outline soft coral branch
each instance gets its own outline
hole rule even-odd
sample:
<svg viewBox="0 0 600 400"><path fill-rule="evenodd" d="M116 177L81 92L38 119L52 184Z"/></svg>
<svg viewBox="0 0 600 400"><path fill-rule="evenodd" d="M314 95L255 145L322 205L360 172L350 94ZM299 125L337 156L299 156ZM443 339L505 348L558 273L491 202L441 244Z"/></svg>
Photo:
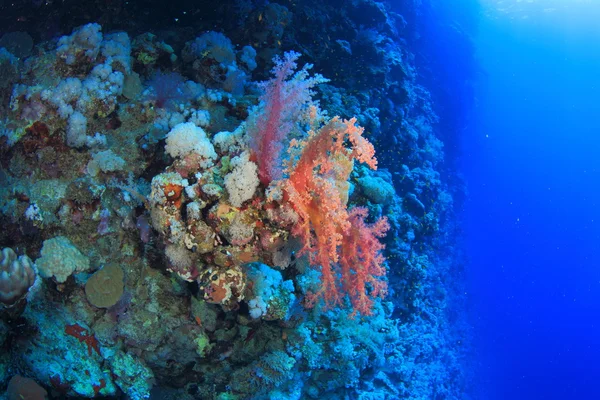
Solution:
<svg viewBox="0 0 600 400"><path fill-rule="evenodd" d="M385 270L382 266L383 258L380 253L384 246L377 240L387 229L387 222L383 219L372 225L365 225L366 209L356 207L349 214L346 207L348 180L355 159L375 169L377 165L372 144L362 136L364 129L356 125L356 119L345 120L335 117L317 132L311 131L306 141L292 141L291 147L300 149L300 154L296 162L292 161L288 171L289 177L284 183L285 199L290 203L300 218L291 232L303 242L303 252L308 253L312 265L320 265L322 276L321 288L314 299L323 298L327 306L341 305L345 293L349 294L355 311L367 316L372 306L371 296L383 296L385 292L385 282L379 278L385 276ZM337 284L336 273L341 273L341 284ZM344 146L347 140L351 143L351 149Z"/></svg>
<svg viewBox="0 0 600 400"><path fill-rule="evenodd" d="M307 64L299 71L294 73L297 66L296 61L301 54L294 52L284 53L284 58L275 58L275 65L272 71L273 78L261 84L263 92L260 103L248 125L248 133L250 138L253 155L252 160L257 163L259 179L263 185L268 186L272 180L280 178L281 174L281 158L282 144L292 130L294 122L302 111L311 101L312 87L327 80L318 74L312 77L307 74L312 65Z"/></svg>
<svg viewBox="0 0 600 400"><path fill-rule="evenodd" d="M342 287L349 296L355 313L359 313L370 316L374 297L383 297L387 292L387 282L382 279L385 275L384 259L381 253L385 246L378 240L389 230L389 224L386 217L381 218L372 224L364 223L368 213L365 207L354 207L349 214L350 228L344 233L343 244L340 250L340 265L342 277Z"/></svg>

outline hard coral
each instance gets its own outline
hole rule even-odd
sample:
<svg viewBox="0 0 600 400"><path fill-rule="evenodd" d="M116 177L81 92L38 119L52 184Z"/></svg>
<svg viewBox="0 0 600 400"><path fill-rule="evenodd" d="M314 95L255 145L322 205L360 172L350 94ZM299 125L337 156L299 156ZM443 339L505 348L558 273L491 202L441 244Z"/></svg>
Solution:
<svg viewBox="0 0 600 400"><path fill-rule="evenodd" d="M90 266L88 258L77 249L67 237L62 236L58 236L44 241L41 253L41 257L36 261L41 277L48 278L54 277L58 283L62 283L66 281L68 277L74 273L82 272L88 270Z"/></svg>
<svg viewBox="0 0 600 400"><path fill-rule="evenodd" d="M0 254L0 304L9 307L14 305L28 293L30 287L34 284L36 277L36 273L34 269L33 263L26 255L18 257L14 251L10 248L4 248Z"/></svg>
<svg viewBox="0 0 600 400"><path fill-rule="evenodd" d="M109 264L95 273L87 280L85 287L85 291L88 301L95 306L99 308L106 308L111 307L117 303L122 296L124 287L123 280L124 276L122 268L117 264Z"/></svg>

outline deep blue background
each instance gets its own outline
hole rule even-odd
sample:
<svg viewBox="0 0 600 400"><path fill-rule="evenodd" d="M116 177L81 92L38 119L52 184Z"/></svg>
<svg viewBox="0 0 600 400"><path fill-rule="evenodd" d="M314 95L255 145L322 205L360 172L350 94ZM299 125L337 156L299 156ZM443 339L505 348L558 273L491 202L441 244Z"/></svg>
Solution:
<svg viewBox="0 0 600 400"><path fill-rule="evenodd" d="M562 8L571 3L570 8L549 12L543 10L547 3L535 3L526 11L511 9L511 13L481 12L477 30L472 33L480 72L475 81L475 106L470 123L462 133L461 169L470 188L464 212L469 259L469 295L472 303L483 393L478 394L483 399L600 399L600 207L600 3L557 2ZM456 101L469 101L457 95Z"/></svg>

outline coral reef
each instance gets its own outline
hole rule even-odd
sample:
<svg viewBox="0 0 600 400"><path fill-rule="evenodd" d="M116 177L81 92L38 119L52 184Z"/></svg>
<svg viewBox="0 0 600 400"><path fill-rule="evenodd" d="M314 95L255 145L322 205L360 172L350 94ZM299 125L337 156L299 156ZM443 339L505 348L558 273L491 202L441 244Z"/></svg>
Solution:
<svg viewBox="0 0 600 400"><path fill-rule="evenodd" d="M151 31L136 1L125 11L106 1L89 8L94 21L67 23L69 30L56 37L35 37L33 51L11 54L19 46L0 48L0 183L1 257L0 268L0 391L43 398L214 399L465 398L464 348L457 346L457 337L469 334L460 318L451 321L447 309L452 297L455 259L443 257L451 250L453 196L441 175L443 147L435 132L436 117L427 91L418 84L402 18L377 0L355 0L340 8L336 2L308 1L203 3L175 24ZM123 16L139 10L139 19Z"/></svg>

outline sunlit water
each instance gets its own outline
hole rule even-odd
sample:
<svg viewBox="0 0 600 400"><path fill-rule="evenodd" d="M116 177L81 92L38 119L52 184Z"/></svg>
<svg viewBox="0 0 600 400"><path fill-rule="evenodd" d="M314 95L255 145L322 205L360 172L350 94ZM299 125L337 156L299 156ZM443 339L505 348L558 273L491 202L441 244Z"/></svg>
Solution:
<svg viewBox="0 0 600 400"><path fill-rule="evenodd" d="M600 307L600 76L600 3L593 1L532 1L484 1L478 32L474 36L478 64L482 71L477 80L475 119L463 141L464 167L470 192L466 215L471 261L471 292L474 300L480 353L483 399L591 399L600 397L600 390L594 382L600 374L600 340L598 322Z"/></svg>

